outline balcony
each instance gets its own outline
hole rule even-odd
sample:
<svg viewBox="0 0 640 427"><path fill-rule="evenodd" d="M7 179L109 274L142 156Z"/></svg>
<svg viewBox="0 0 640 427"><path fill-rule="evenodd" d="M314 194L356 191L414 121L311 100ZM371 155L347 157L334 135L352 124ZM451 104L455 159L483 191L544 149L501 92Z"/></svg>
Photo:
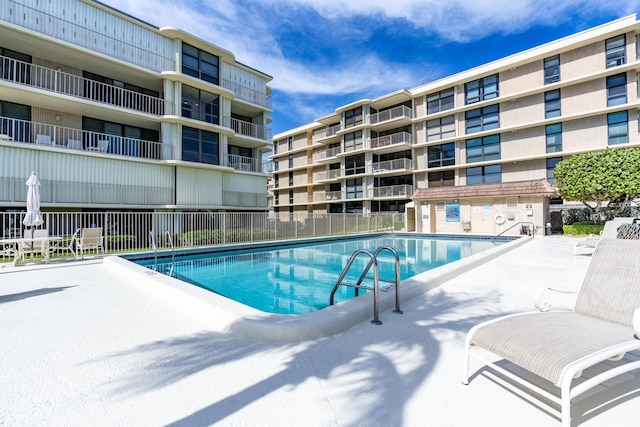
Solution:
<svg viewBox="0 0 640 427"><path fill-rule="evenodd" d="M399 148L410 148L412 144L412 135L407 132L400 132L394 134L382 136L380 137L371 139L371 148L379 152L390 151L394 151Z"/></svg>
<svg viewBox="0 0 640 427"><path fill-rule="evenodd" d="M157 160L174 158L173 147L159 142L143 140L134 138L118 136L72 128L27 121L5 117L0 117L0 142L16 142L64 150L69 150L91 152L121 156Z"/></svg>
<svg viewBox="0 0 640 427"><path fill-rule="evenodd" d="M263 126L233 118L227 117L225 119L225 124L229 124L226 126L232 128L236 134L263 140L271 139L271 129Z"/></svg>
<svg viewBox="0 0 640 427"><path fill-rule="evenodd" d="M369 119L369 123L377 129L390 129L399 125L399 121L410 125L413 114L412 109L403 105L400 106L381 111L370 115Z"/></svg>
<svg viewBox="0 0 640 427"><path fill-rule="evenodd" d="M335 160L336 156L340 154L342 150L341 147L333 147L322 151L318 151L313 154L313 162L321 162L327 160Z"/></svg>
<svg viewBox="0 0 640 427"><path fill-rule="evenodd" d="M16 60L8 57L0 56L0 79L6 81L70 96L94 101L144 113L160 116L164 114L164 100L156 97L118 87L64 72Z"/></svg>
<svg viewBox="0 0 640 427"><path fill-rule="evenodd" d="M384 161L375 163L372 165L373 173L375 174L394 173L412 171L414 168L412 159L393 159L395 160Z"/></svg>
<svg viewBox="0 0 640 427"><path fill-rule="evenodd" d="M342 192L340 191L326 191L328 192L314 194L314 202L334 201L341 200L342 198Z"/></svg>
<svg viewBox="0 0 640 427"><path fill-rule="evenodd" d="M337 133L340 129L340 125L338 124L332 126L316 130L313 133L312 140L314 143L321 140L329 138L336 137Z"/></svg>
<svg viewBox="0 0 640 427"><path fill-rule="evenodd" d="M401 197L405 198L410 197L413 193L413 185L399 185L380 187L375 187L373 190L373 197L376 198Z"/></svg>
<svg viewBox="0 0 640 427"><path fill-rule="evenodd" d="M237 155L229 154L227 157L227 166L231 167L236 170L246 172L257 172L262 173L264 169L262 169L263 165L262 159L259 159Z"/></svg>
<svg viewBox="0 0 640 427"><path fill-rule="evenodd" d="M233 92L236 98L245 101L264 107L268 109L272 109L272 100L271 96L265 94L254 90L249 88L227 80L222 79L222 83L221 86L230 91Z"/></svg>
<svg viewBox="0 0 640 427"><path fill-rule="evenodd" d="M339 179L343 174L342 170L340 169L333 169L335 170L330 170L326 171L316 172L313 174L313 178L314 182L318 182Z"/></svg>
<svg viewBox="0 0 640 427"><path fill-rule="evenodd" d="M41 10L42 6L34 8L20 2L14 0L0 2L0 20L43 34L59 39L74 45L105 54L118 59L150 69L156 72L175 69L175 62L171 57L162 54L163 50L169 51L171 40L164 41L158 36L156 43L155 52L143 45L125 42L121 37L113 37L88 27L91 21L78 20L85 23L87 27L72 23L69 18L64 19ZM136 24L130 24L130 30L137 35L147 30L137 28ZM59 11L65 11L63 8L53 8Z"/></svg>

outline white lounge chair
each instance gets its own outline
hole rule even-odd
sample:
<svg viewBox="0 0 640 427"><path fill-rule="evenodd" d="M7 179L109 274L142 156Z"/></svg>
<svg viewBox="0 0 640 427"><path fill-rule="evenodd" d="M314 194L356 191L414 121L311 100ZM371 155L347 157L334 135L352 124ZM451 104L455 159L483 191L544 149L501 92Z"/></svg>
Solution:
<svg viewBox="0 0 640 427"><path fill-rule="evenodd" d="M35 254L41 254L47 263L48 261L48 240L41 240L33 241L32 238L37 239L48 237L48 229L37 229L33 230L33 235L31 229L25 229L23 237L26 239L18 244L18 256L16 260L19 260L25 263L27 255L32 256Z"/></svg>
<svg viewBox="0 0 640 427"><path fill-rule="evenodd" d="M469 384L469 363L472 356L491 368L546 399L559 404L562 426L570 427L570 410L571 400L609 379L630 371L640 368L640 360L624 358L625 353L640 350L640 257L640 240L603 239L597 246L576 301L573 311L550 311L548 304L537 304L541 311L509 315L477 325L467 333L462 383ZM561 391L559 397L521 375L518 371L508 369L496 359L510 362L554 384ZM590 371L581 379L584 370ZM589 370L596 365L597 369Z"/></svg>
<svg viewBox="0 0 640 427"><path fill-rule="evenodd" d="M79 238L76 242L76 248L77 252L76 259L79 254L82 260L83 259L84 253L89 250L100 251L104 256L104 248L103 243L102 228L83 228L81 234Z"/></svg>
<svg viewBox="0 0 640 427"><path fill-rule="evenodd" d="M574 255L576 255L580 252L585 250L590 254L592 254L598 242L602 239L615 239L617 234L618 227L622 224L632 222L634 218L618 217L606 222L602 231L597 235L590 235L586 238L577 242L574 249Z"/></svg>

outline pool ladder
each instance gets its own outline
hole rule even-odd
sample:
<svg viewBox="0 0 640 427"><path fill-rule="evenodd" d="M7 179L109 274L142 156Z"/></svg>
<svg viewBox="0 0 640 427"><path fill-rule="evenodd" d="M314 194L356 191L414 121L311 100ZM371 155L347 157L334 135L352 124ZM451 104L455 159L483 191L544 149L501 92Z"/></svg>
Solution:
<svg viewBox="0 0 640 427"><path fill-rule="evenodd" d="M349 260L335 284L330 295L330 305L334 305L334 296L339 286L355 287L355 296L357 297L359 293L359 289L373 290L374 295L374 319L370 322L377 325L383 324L379 319L379 282L381 281L395 284L395 308L394 313L401 314L400 305L400 263L398 254L396 250L389 246L381 246L373 253L366 249L360 249L355 251L351 256ZM395 280L387 280L379 278L379 266L377 258L380 252L386 250L390 251L395 259ZM354 284L344 282L345 277L353 263L359 254L365 254L369 256L370 260L359 277L358 281ZM363 285L362 283L365 278L369 279L373 279L373 287ZM373 277L367 275L373 265Z"/></svg>
<svg viewBox="0 0 640 427"><path fill-rule="evenodd" d="M153 230L149 232L150 244L154 252L154 263L153 270L157 272L157 248L156 241ZM170 269L167 274L170 276L172 275L174 262L174 256L175 250L170 232L168 230L163 234L166 234L169 243L171 248L172 260Z"/></svg>

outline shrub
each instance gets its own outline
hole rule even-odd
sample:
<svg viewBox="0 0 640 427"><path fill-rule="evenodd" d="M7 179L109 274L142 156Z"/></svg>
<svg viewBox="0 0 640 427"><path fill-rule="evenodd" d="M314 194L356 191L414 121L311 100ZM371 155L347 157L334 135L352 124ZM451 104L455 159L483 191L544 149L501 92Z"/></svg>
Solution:
<svg viewBox="0 0 640 427"><path fill-rule="evenodd" d="M585 222L576 222L563 226L563 231L565 235L570 235L577 236L588 235L592 234L596 235L600 233L604 227L603 225L596 225L591 221L587 221Z"/></svg>

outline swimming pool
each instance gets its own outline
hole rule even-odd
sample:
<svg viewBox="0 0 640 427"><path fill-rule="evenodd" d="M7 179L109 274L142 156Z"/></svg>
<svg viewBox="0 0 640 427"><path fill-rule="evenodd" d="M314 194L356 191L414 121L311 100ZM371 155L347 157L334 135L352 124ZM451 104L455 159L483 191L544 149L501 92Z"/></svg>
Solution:
<svg viewBox="0 0 640 427"><path fill-rule="evenodd" d="M254 340L266 342L290 342L322 338L339 332L373 317L373 293L345 300L338 304L314 311L296 315L264 312L216 293L164 274L132 261L151 265L156 255L152 252L141 253L104 257L103 264L121 283L143 298L160 302L165 305L167 311L194 318L212 330L221 333L232 333ZM422 246L409 245L406 252L414 259L422 258L427 252L440 254L435 258L437 264L452 261L402 280L400 288L402 303L436 288L447 281L529 241L530 237L500 239L505 243L495 246L487 236L447 236L437 235L438 240L484 241L490 244L475 254L467 254L466 243L456 250L451 244L439 247L421 240ZM181 256L190 257L209 253L224 257L229 256L249 257L251 253L259 253L263 250L290 250L289 245L302 248L311 243L341 243L350 250L355 248L348 246L355 241L353 237L341 238L322 238L245 244L176 250L175 261L182 261ZM318 252L307 250L295 263L293 273L294 277L305 272L306 281L318 279L318 274L308 268L310 254ZM383 324L395 304L395 292L380 292L379 307ZM171 250L156 254L158 263L172 260ZM324 264L329 255L317 255L320 264ZM324 305L330 294L330 288L322 297ZM378 234L365 237L390 237L392 234ZM280 267L280 276L288 276L290 270L283 271ZM247 270L246 276L253 277L253 273ZM329 280L331 288L336 280ZM454 261L459 252L462 257ZM429 235L432 241L437 236ZM264 257L256 254L255 258Z"/></svg>
<svg viewBox="0 0 640 427"><path fill-rule="evenodd" d="M135 262L265 312L285 314L303 314L322 309L329 305L331 291L344 267L353 253L361 248L374 252L381 246L391 247L398 253L400 261L400 279L403 280L429 270L491 248L496 244L487 239L463 239L423 237L412 235L393 235L389 236L352 237L338 240L286 245L281 247L238 250L173 257L165 257L158 260L140 260ZM378 257L380 287L388 286L395 278L395 259L390 251L382 251ZM355 283L370 259L366 254L359 254L345 278L347 283ZM342 286L337 289L335 296L336 303L355 297L354 288ZM369 287L373 286L373 281L370 277L362 283Z"/></svg>

